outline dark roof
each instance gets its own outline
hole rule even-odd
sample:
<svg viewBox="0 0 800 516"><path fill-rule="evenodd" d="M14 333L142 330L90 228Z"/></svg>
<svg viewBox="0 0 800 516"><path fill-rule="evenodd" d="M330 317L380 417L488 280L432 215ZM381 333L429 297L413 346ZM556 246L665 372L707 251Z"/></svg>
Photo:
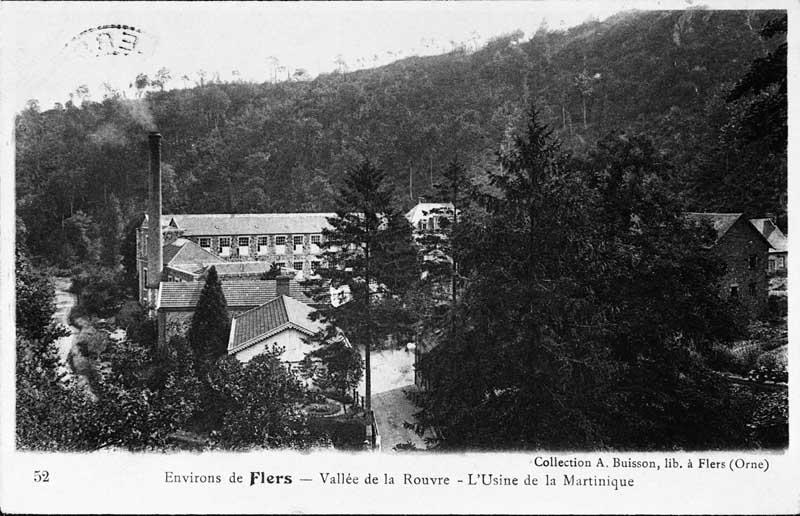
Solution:
<svg viewBox="0 0 800 516"><path fill-rule="evenodd" d="M294 234L321 233L323 228L331 228L326 219L336 217L336 213L263 213L259 214L186 214L162 215L162 227L171 225L182 230L184 236L224 236L243 235Z"/></svg>
<svg viewBox="0 0 800 516"><path fill-rule="evenodd" d="M228 352L236 352L268 337L289 328L295 329L309 336L314 334L324 328L324 324L310 319L314 309L306 304L285 296L279 296L259 306L233 318L228 346Z"/></svg>
<svg viewBox="0 0 800 516"><path fill-rule="evenodd" d="M228 308L246 308L255 307L277 297L276 280L230 280L221 282ZM201 281L191 281L189 282L164 282L160 283L158 309L192 309L196 306L205 283ZM310 303L313 301L303 293L300 286L296 281L290 280L290 297L304 303Z"/></svg>
<svg viewBox="0 0 800 516"><path fill-rule="evenodd" d="M788 249L788 240L784 233L774 224L770 218L759 218L757 219L750 219L750 223L767 239L774 252L786 252Z"/></svg>
<svg viewBox="0 0 800 516"><path fill-rule="evenodd" d="M691 212L685 214L687 219L696 223L709 223L717 233L717 240L719 240L736 222L743 214L741 213L701 213Z"/></svg>
<svg viewBox="0 0 800 516"><path fill-rule="evenodd" d="M219 264L225 261L202 248L194 241L183 238L179 238L171 243L163 246L163 261L164 265L192 265L195 269L202 268L208 264ZM181 267L185 269L191 267Z"/></svg>

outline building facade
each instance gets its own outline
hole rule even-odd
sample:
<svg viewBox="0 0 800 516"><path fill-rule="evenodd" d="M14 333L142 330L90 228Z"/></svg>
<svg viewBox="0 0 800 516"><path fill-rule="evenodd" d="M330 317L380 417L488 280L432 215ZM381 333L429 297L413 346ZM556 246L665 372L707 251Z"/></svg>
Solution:
<svg viewBox="0 0 800 516"><path fill-rule="evenodd" d="M162 282L157 301L157 315L159 346L165 345L173 336L185 334L188 330L203 288L206 283L198 281L190 282ZM222 290L225 296L229 314L232 318L262 305L280 296L286 296L313 309L313 302L303 291L300 284L285 275L275 280L233 280L221 282Z"/></svg>
<svg viewBox="0 0 800 516"><path fill-rule="evenodd" d="M176 242L185 243L190 242L194 253L204 255L191 263L181 264L164 255L162 281L191 281L199 279L208 266L215 265L221 278L253 279L258 277L275 265L302 276L313 275L315 270L322 262L322 230L329 228L328 217L334 217L335 213L282 213L278 214L195 214L165 215L161 216L162 236L165 251ZM137 265L139 273L139 302L154 304L153 295L147 292L148 275L152 273L148 241L152 234L149 227L149 217L145 217L137 232Z"/></svg>
<svg viewBox="0 0 800 516"><path fill-rule="evenodd" d="M784 233L776 225L774 217L769 217L765 218L750 219L750 223L765 237L771 246L768 257L769 261L768 268L768 273L785 273L787 269L788 251L788 239Z"/></svg>
<svg viewBox="0 0 800 516"><path fill-rule="evenodd" d="M742 304L752 316L758 316L765 312L767 306L768 286L767 274L770 245L764 236L740 213L688 213L687 218L694 223L711 225L717 234L714 248L720 258L725 263L726 271L720 281L720 294L722 298L736 300Z"/></svg>

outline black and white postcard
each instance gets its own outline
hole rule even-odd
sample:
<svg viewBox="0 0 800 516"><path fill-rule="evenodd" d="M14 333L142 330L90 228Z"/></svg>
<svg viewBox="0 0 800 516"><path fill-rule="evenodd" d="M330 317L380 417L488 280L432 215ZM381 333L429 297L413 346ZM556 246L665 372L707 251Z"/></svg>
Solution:
<svg viewBox="0 0 800 516"><path fill-rule="evenodd" d="M788 243L797 222L792 174L798 160L796 109L799 3L779 0L752 2L399 2L377 3L144 2L6 3L0 6L0 225L2 293L0 335L0 510L7 513L794 513L800 511L800 453L797 416L798 352L789 279L797 260Z"/></svg>

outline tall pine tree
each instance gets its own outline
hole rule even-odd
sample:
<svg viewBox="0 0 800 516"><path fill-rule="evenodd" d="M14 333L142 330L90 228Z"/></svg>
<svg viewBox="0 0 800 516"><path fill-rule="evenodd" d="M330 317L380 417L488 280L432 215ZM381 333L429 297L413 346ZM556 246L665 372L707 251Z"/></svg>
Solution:
<svg viewBox="0 0 800 516"><path fill-rule="evenodd" d="M341 328L352 343L363 347L365 354L365 404L368 411L371 406L371 378L370 359L371 351L384 343L389 335L398 336L409 331L410 324L403 307L403 296L418 273L416 256L411 229L406 219L393 205L391 192L387 186L385 174L368 160L349 170L344 178L344 184L339 193L335 217L328 219L332 228L323 232L325 266L320 268L317 296L320 301L330 302L331 289L344 293L343 302L318 311L318 316L328 323L329 331L317 337L323 344L335 342L338 337L336 328Z"/></svg>

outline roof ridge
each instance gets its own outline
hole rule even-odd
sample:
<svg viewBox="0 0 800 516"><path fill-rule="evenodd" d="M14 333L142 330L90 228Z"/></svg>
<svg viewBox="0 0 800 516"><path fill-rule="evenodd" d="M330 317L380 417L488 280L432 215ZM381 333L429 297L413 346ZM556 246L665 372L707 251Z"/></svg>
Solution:
<svg viewBox="0 0 800 516"><path fill-rule="evenodd" d="M280 299L281 295L271 299L257 306L239 314L233 317L232 319L237 319L242 317L250 313L258 310Z"/></svg>
<svg viewBox="0 0 800 516"><path fill-rule="evenodd" d="M289 296L286 296L281 294L276 298L280 300L279 304L281 312L282 317L288 322L292 322L289 316L289 313L287 308L285 298Z"/></svg>

